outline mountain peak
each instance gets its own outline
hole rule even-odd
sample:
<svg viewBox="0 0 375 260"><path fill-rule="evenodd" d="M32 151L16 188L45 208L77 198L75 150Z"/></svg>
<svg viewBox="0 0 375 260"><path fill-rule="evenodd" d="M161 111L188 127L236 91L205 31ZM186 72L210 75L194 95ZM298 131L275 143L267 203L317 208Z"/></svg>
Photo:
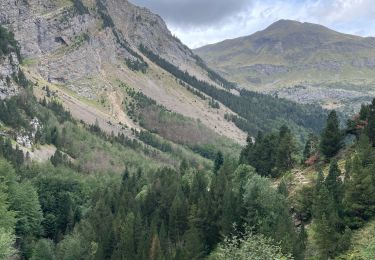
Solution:
<svg viewBox="0 0 375 260"><path fill-rule="evenodd" d="M285 19L281 19L273 23L265 29L284 29L288 27L295 26L299 26L303 24L303 23L298 21Z"/></svg>
<svg viewBox="0 0 375 260"><path fill-rule="evenodd" d="M264 30L254 34L255 35L256 35L260 33L267 33L265 34L273 33L271 34L277 33L277 35L287 35L293 33L300 33L307 34L311 33L316 34L314 35L319 34L329 36L337 35L341 34L337 32L326 27L322 25L307 22L303 22L292 20L280 20L273 23L265 29Z"/></svg>

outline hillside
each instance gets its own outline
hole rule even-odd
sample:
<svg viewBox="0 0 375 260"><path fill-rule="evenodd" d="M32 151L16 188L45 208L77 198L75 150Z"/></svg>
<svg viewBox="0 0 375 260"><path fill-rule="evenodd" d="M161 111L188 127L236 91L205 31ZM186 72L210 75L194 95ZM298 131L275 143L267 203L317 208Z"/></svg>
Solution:
<svg viewBox="0 0 375 260"><path fill-rule="evenodd" d="M320 25L287 20L280 20L263 30L248 36L225 41L215 44L202 47L193 51L199 55L211 66L228 78L246 88L263 92L275 94L302 103L317 103L328 108L338 108L348 113L353 113L361 102L368 101L373 94L373 85L375 78L375 38L366 38L340 33Z"/></svg>

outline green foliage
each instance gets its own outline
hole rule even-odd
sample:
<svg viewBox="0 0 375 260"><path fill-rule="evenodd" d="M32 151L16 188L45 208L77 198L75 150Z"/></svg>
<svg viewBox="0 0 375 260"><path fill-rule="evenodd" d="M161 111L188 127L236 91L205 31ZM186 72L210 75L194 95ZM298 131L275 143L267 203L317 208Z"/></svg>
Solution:
<svg viewBox="0 0 375 260"><path fill-rule="evenodd" d="M39 194L39 199L44 216L43 224L45 237L57 241L61 240L61 236L72 230L76 222L80 221L81 215L81 207L84 201L83 192L83 184L75 178L70 178L69 172L63 171L64 175L46 175L34 181Z"/></svg>
<svg viewBox="0 0 375 260"><path fill-rule="evenodd" d="M338 257L337 259L342 260L353 259L370 260L374 259L375 255L375 240L374 236L375 232L375 226L373 220L368 223L362 228L358 230L353 232L351 243L349 250Z"/></svg>
<svg viewBox="0 0 375 260"><path fill-rule="evenodd" d="M306 163L311 157L312 156L317 155L317 154L319 150L319 138L314 134L310 133L306 142L303 152L303 163Z"/></svg>
<svg viewBox="0 0 375 260"><path fill-rule="evenodd" d="M21 69L19 69L17 74L13 74L12 77L16 83L20 86L21 86L26 89L27 88L32 86L32 84L26 77Z"/></svg>
<svg viewBox="0 0 375 260"><path fill-rule="evenodd" d="M244 189L244 202L247 211L246 220L247 224L254 227L255 231L265 235L265 236L273 238L275 241L279 241L284 253L292 252L296 255L298 255L297 236L288 208L288 202L286 198L276 190L270 186L269 180L258 175L253 175L248 181Z"/></svg>
<svg viewBox="0 0 375 260"><path fill-rule="evenodd" d="M73 3L73 5L75 9L79 15L89 14L89 11L87 7L83 4L81 0L71 0Z"/></svg>
<svg viewBox="0 0 375 260"><path fill-rule="evenodd" d="M16 234L20 236L31 235L37 236L41 234L41 225L43 218L43 216L38 198L37 192L33 185L29 182L21 182L11 186L9 191L10 195L11 209L15 211L17 219L16 228Z"/></svg>
<svg viewBox="0 0 375 260"><path fill-rule="evenodd" d="M279 259L281 260L294 259L288 254L284 254L281 247L273 240L262 235L258 235L248 231L243 236L239 237L235 236L231 238L225 238L224 240L213 253L209 256L208 260L221 260L232 259L245 260L249 259L258 260Z"/></svg>
<svg viewBox="0 0 375 260"><path fill-rule="evenodd" d="M209 102L209 105L211 108L218 109L220 108L220 104L212 98Z"/></svg>
<svg viewBox="0 0 375 260"><path fill-rule="evenodd" d="M6 259L14 255L16 251L14 247L14 243L16 238L15 235L16 213L10 209L9 195L8 194L9 184L15 182L14 175L14 171L10 164L0 158L0 259Z"/></svg>
<svg viewBox="0 0 375 260"><path fill-rule="evenodd" d="M110 28L114 28L114 23L112 19L108 13L108 11L105 5L102 0L96 0L97 11L98 13L102 19L103 23L103 27L105 28L109 27Z"/></svg>
<svg viewBox="0 0 375 260"><path fill-rule="evenodd" d="M140 71L145 74L147 71L148 65L142 59L141 61L138 59L133 60L131 59L126 59L126 64L130 70L135 71Z"/></svg>
<svg viewBox="0 0 375 260"><path fill-rule="evenodd" d="M0 228L0 258L3 259L7 259L15 255L17 251L16 250L13 246L15 242L16 238L14 234L12 231L8 231L2 228Z"/></svg>
<svg viewBox="0 0 375 260"><path fill-rule="evenodd" d="M283 173L293 168L295 163L296 145L294 138L290 130L286 126L282 126L279 131L278 135L273 133L265 135L259 132L255 141L249 137L247 141L247 146L241 151L240 162L252 165L260 175L267 176L278 177Z"/></svg>
<svg viewBox="0 0 375 260"><path fill-rule="evenodd" d="M374 151L368 137L362 134L356 149L356 153L352 159L348 159L350 164L347 170L345 181L344 203L345 213L347 225L352 228L357 228L363 225L364 222L369 220L373 216L375 215L375 199L373 195L375 191L375 178L373 173L375 168L375 160Z"/></svg>
<svg viewBox="0 0 375 260"><path fill-rule="evenodd" d="M317 192L316 199L313 212L314 216L314 223L315 239L320 255L324 260L335 255L337 251L337 242L341 236L338 231L339 225L339 219L337 211L332 196L324 184Z"/></svg>
<svg viewBox="0 0 375 260"><path fill-rule="evenodd" d="M214 173L216 174L219 170L223 164L224 162L223 154L219 151L216 155L214 163Z"/></svg>
<svg viewBox="0 0 375 260"><path fill-rule="evenodd" d="M172 152L173 150L171 144L165 141L161 140L155 135L147 131L140 131L137 135L138 138L145 143L164 152Z"/></svg>
<svg viewBox="0 0 375 260"><path fill-rule="evenodd" d="M368 123L365 129L365 131L371 142L374 147L375 145L375 98L370 106L368 106L367 118L366 118ZM363 117L365 116L363 112L362 112L361 116Z"/></svg>
<svg viewBox="0 0 375 260"><path fill-rule="evenodd" d="M11 162L14 167L20 167L24 162L24 155L22 151L18 148L18 145L14 150L13 148L11 140L8 138L6 138L0 137L0 155L4 157L6 159Z"/></svg>
<svg viewBox="0 0 375 260"><path fill-rule="evenodd" d="M55 247L53 241L48 239L39 239L34 248L32 255L31 260L55 260Z"/></svg>
<svg viewBox="0 0 375 260"><path fill-rule="evenodd" d="M78 235L74 233L70 235L69 235L57 245L56 250L56 259L66 260L81 259L94 259L93 254L95 253L96 247L95 249L95 244L93 243L91 248L87 248L86 245L85 241Z"/></svg>
<svg viewBox="0 0 375 260"><path fill-rule="evenodd" d="M15 53L19 56L17 57L20 58L20 49L17 42L14 38L14 34L12 32L8 32L8 30L1 26L0 27L0 57L4 56L2 55L7 55L11 53L12 52L17 52Z"/></svg>

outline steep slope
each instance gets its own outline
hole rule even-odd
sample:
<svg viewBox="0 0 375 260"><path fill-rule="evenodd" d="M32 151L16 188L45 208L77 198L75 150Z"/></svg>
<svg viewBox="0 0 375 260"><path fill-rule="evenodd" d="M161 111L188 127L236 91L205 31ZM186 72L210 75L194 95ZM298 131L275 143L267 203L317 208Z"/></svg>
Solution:
<svg viewBox="0 0 375 260"><path fill-rule="evenodd" d="M280 20L264 30L245 37L229 40L197 49L194 51L212 66L232 80L247 88L274 93L278 91L279 96L290 98L298 102L321 102L321 99L326 99L325 103L320 103L330 108L339 106L344 102L349 102L353 101L358 104L372 94L371 84L375 81L375 38L365 38L339 33L320 25L286 20ZM320 93L328 87L328 92ZM298 85L303 87L293 88Z"/></svg>

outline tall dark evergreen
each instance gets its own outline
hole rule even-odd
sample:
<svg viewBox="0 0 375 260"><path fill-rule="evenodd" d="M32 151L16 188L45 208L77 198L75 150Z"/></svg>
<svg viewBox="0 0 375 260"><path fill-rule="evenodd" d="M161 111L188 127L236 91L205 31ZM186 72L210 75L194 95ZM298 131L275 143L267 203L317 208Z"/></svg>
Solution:
<svg viewBox="0 0 375 260"><path fill-rule="evenodd" d="M371 145L368 136L362 135L358 143L355 156L350 160L350 167L347 167L349 171L346 175L345 184L344 202L345 218L347 225L351 228L357 228L362 226L364 222L375 216L375 177L373 173L375 168L375 162L374 149Z"/></svg>
<svg viewBox="0 0 375 260"><path fill-rule="evenodd" d="M219 170L223 164L224 162L224 160L223 155L221 151L217 152L217 153L215 157L214 164L214 173L216 174Z"/></svg>
<svg viewBox="0 0 375 260"><path fill-rule="evenodd" d="M320 255L322 259L327 259L332 258L335 254L337 250L337 242L340 238L339 227L339 218L337 210L334 204L334 200L332 196L324 183L317 183L318 187L317 187L313 210L314 224L314 238L316 242Z"/></svg>
<svg viewBox="0 0 375 260"><path fill-rule="evenodd" d="M279 131L278 146L276 152L276 161L275 166L277 169L277 173L276 174L278 175L293 168L295 161L294 155L296 151L296 146L294 138L292 133L288 127L284 126L282 126Z"/></svg>
<svg viewBox="0 0 375 260"><path fill-rule="evenodd" d="M341 209L342 195L342 182L340 178L341 176L341 172L339 168L336 160L333 160L330 164L329 172L325 180L325 185L333 197L335 205L335 207L339 210Z"/></svg>
<svg viewBox="0 0 375 260"><path fill-rule="evenodd" d="M321 135L321 138L320 149L322 153L326 158L330 158L336 155L343 145L343 135L340 129L339 124L339 120L336 111L332 110L330 113L327 120L326 126L323 131Z"/></svg>
<svg viewBox="0 0 375 260"><path fill-rule="evenodd" d="M375 146L375 99L373 99L372 104L368 107L367 118L367 125L365 130L367 135L369 138L373 146Z"/></svg>

